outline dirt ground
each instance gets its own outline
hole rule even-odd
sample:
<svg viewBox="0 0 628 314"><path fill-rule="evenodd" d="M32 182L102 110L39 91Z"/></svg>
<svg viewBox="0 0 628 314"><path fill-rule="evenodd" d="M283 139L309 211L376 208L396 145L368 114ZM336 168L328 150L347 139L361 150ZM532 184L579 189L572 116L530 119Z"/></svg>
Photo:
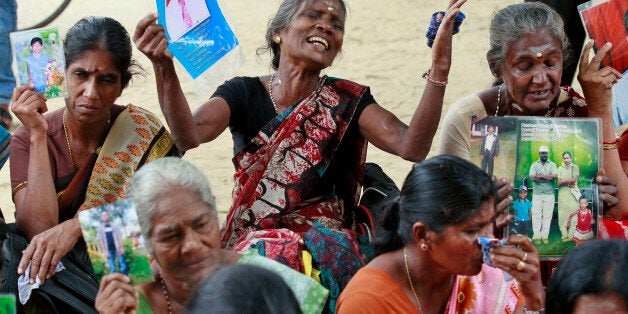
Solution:
<svg viewBox="0 0 628 314"><path fill-rule="evenodd" d="M352 80L370 86L373 94L378 103L397 115L403 121L408 123L425 85L421 75L431 64L431 51L426 45L425 33L432 13L445 8L446 0L347 0L349 11L342 53L331 68L326 70L327 74ZM466 18L459 33L454 37L453 62L445 97L444 114L448 105L464 96L489 86L492 80L485 57L488 46L488 24L496 9L521 1L511 0L469 0L463 8ZM258 76L271 73L268 56L256 57L256 48L262 45L267 22L279 5L280 0L229 0L221 2L223 10L234 27L246 59L245 64L234 75ZM231 161L233 146L229 132L225 132L219 138L187 153L184 158L198 166L210 179L219 210L226 211L230 205L233 169ZM112 0L105 2L82 0L75 0L51 26L58 26L62 36L72 24L82 17L93 15L111 16L119 20L132 35L138 21L148 13L156 12L155 2L151 0ZM135 50L135 57L146 71L146 75L136 77L119 99L118 104L132 103L146 108L161 116L157 100L152 69L146 57ZM370 145L367 160L378 163L400 186L412 164L375 148ZM29 26L50 12L57 1L19 0L18 27ZM201 85L207 87L202 78L195 81L180 67L179 73L185 93L194 110L210 96L212 92L195 92ZM14 206L11 199L9 168L8 162L0 172L0 207L8 221L14 221ZM65 104L62 99L53 99L49 101L50 110L59 108ZM436 153L433 147L430 156ZM437 143L437 136L432 143Z"/></svg>

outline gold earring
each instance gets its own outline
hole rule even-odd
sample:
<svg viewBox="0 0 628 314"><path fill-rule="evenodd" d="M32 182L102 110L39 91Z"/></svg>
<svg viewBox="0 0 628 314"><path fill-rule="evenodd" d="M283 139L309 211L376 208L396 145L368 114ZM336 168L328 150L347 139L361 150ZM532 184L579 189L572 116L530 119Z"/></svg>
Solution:
<svg viewBox="0 0 628 314"><path fill-rule="evenodd" d="M281 37L277 35L273 37L273 41L277 44L279 44L281 41Z"/></svg>

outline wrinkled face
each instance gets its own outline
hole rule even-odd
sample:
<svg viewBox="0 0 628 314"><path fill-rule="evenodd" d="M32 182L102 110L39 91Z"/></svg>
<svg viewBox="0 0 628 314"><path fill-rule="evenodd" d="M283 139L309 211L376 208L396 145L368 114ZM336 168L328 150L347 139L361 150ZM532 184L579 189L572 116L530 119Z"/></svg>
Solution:
<svg viewBox="0 0 628 314"><path fill-rule="evenodd" d="M291 19L287 27L279 33L281 40L280 44L281 52L281 60L290 60L308 68L319 70L330 66L341 49L343 41L345 22L345 13L337 0L326 0L322 1L314 1L309 5L304 1Z"/></svg>
<svg viewBox="0 0 628 314"><path fill-rule="evenodd" d="M562 48L559 41L550 35L546 29L537 33L525 35L512 43L507 51L501 73L508 95L509 100L519 105L522 110L521 115L544 115L552 102L556 100L559 95L563 64Z"/></svg>
<svg viewBox="0 0 628 314"><path fill-rule="evenodd" d="M479 273L481 269L483 261L483 257L480 244L478 242L478 237L493 237L493 226L492 222L494 217L494 198L482 203L476 214L465 222L459 225L454 225L446 227L442 234L438 235L435 240L430 242L430 252L432 252L432 258L439 264L453 274L464 275L475 275Z"/></svg>
<svg viewBox="0 0 628 314"><path fill-rule="evenodd" d="M628 313L628 306L624 301L621 296L616 293L597 295L589 294L580 295L576 300L573 311L574 314L584 314L588 313L605 314Z"/></svg>
<svg viewBox="0 0 628 314"><path fill-rule="evenodd" d="M585 198L583 198L579 200L579 204L581 209L586 209L588 205L588 200Z"/></svg>
<svg viewBox="0 0 628 314"><path fill-rule="evenodd" d="M31 49L33 53L33 54L38 55L41 53L42 49L42 44L40 42L36 42L31 45Z"/></svg>
<svg viewBox="0 0 628 314"><path fill-rule="evenodd" d="M156 209L152 219L153 227L150 233L150 241L155 259L163 273L194 286L219 268L222 260L222 253L220 244L218 220L211 208L196 194L180 188L176 188L157 201Z"/></svg>
<svg viewBox="0 0 628 314"><path fill-rule="evenodd" d="M572 157L568 154L564 154L563 156L563 160L566 165L570 165L572 161L571 158Z"/></svg>
<svg viewBox="0 0 628 314"><path fill-rule="evenodd" d="M121 77L121 73L114 64L113 59L110 52L99 50L89 50L84 52L70 64L67 66L66 75L70 96L65 100L68 112L77 120L87 124L94 123L101 123L106 122L109 118L111 107L122 92Z"/></svg>
<svg viewBox="0 0 628 314"><path fill-rule="evenodd" d="M520 191L519 189L519 197L520 199L524 199L528 197L527 196L528 192L525 190L521 189Z"/></svg>
<svg viewBox="0 0 628 314"><path fill-rule="evenodd" d="M541 162L545 163L546 161L547 163L548 157L548 152L539 152L539 155Z"/></svg>

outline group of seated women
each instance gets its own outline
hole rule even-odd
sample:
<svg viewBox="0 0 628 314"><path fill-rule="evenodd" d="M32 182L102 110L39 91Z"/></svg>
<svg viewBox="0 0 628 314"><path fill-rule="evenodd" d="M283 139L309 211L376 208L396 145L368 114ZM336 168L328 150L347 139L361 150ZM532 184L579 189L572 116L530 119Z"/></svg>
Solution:
<svg viewBox="0 0 628 314"><path fill-rule="evenodd" d="M13 135L10 154L11 180L17 231L29 241L15 271L42 285L55 274L59 261L68 254L86 256L76 212L127 198L134 202L143 234L150 249L155 281L134 287L125 274L109 274L102 279L94 307L101 313L141 312L194 313L208 307L241 312L397 312L412 313L513 312L541 313L547 304L538 251L527 237L514 234L490 251L488 266L477 238L495 238L495 231L511 218L504 214L511 201L512 183L494 179L469 162L469 115L523 115L603 118L605 142L611 143L604 152L605 175L597 177L610 220L628 219L628 184L611 124L611 86L622 75L599 63L610 47L604 45L589 62L590 42L580 59L579 78L584 98L571 89L559 87L567 44L561 18L546 5L535 3L514 4L497 12L491 24L488 63L496 79L496 85L453 104L445 117L440 144L441 155L426 160L440 117L450 67L454 20L466 0L449 0L432 46L432 62L425 87L408 126L377 103L368 86L320 74L333 63L343 44L347 9L344 0L284 0L268 25L265 50L271 52L273 75L233 78L219 87L209 100L192 113L178 80L164 27L156 23L158 16L150 14L138 22L132 41L149 58L154 69L160 106L170 131L151 113L134 105L121 106L114 103L138 69L131 55L131 39L122 25L109 17L87 17L68 30L64 45L69 96L65 107L46 114L46 99L27 85L15 89L10 107L22 124ZM367 142L389 153L417 162L404 182L399 198L389 205L378 227L377 240L370 244L360 240L355 213ZM201 171L179 157L187 150L213 140L228 127L234 139L234 197L223 228L219 227L216 205L207 180ZM374 259L367 259L367 245L375 247ZM570 307L579 308L579 296L571 296ZM246 282L240 274L247 271L256 273ZM274 283L271 287L250 283L254 281ZM626 310L626 294L617 293ZM599 294L582 290L580 294Z"/></svg>

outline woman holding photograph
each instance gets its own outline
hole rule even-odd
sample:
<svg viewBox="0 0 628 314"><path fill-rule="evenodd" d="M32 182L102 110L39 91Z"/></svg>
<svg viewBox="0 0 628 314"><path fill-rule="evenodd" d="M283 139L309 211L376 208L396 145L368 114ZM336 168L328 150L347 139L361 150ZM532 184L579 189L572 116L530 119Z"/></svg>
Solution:
<svg viewBox="0 0 628 314"><path fill-rule="evenodd" d="M487 174L470 162L454 156L437 156L415 164L406 178L397 200L391 203L384 214L375 244L377 256L354 276L340 297L337 309L339 313L543 313L545 294L541 281L538 251L526 236L514 235L509 237L505 245L493 246L489 256L485 256L478 240L483 237L493 238L493 226L495 211L495 200L498 196L495 184Z"/></svg>
<svg viewBox="0 0 628 314"><path fill-rule="evenodd" d="M153 258L152 266L156 281L140 285L135 288L130 285L128 277L118 273L103 276L96 301L96 309L101 313L128 313L136 308L139 313L181 313L185 304L190 300L195 290L201 282L225 266L235 264L243 264L259 266L277 273L290 287L304 313L320 313L327 300L328 291L312 278L298 272L278 262L261 256L254 250L248 250L243 255L221 248L217 209L208 181L201 171L190 163L180 158L169 157L159 159L139 170L131 180L128 191L128 197L133 203L137 212L139 224L149 252ZM269 294L274 293L273 286L266 287Z"/></svg>
<svg viewBox="0 0 628 314"><path fill-rule="evenodd" d="M558 195L557 199L558 205L558 223L560 228L562 241L570 241L574 233L573 229L569 232L566 226L571 224L570 218L570 214L574 209L579 207L578 203L581 196L578 186L579 168L573 161L571 152L565 151L562 155L563 162L557 170L557 175Z"/></svg>
<svg viewBox="0 0 628 314"><path fill-rule="evenodd" d="M251 77L237 77L220 86L211 98L192 114L180 85L173 61L167 51L168 41L163 27L155 23L157 17L151 14L138 23L134 37L135 44L152 62L156 77L160 104L178 147L184 151L213 140L229 127L234 141L235 185L233 193L233 204L227 216L222 242L226 248L240 252L254 245L268 256L298 270L304 270L301 251L307 250L324 277L335 298L356 270L363 265L363 255L359 248L356 231L352 230L358 183L363 169L367 141L381 149L409 160L420 161L428 154L440 115L451 62L451 52L454 18L466 0L450 0L433 44L431 72L426 76L427 83L409 126L376 102L368 87L346 80L322 75L322 71L332 65L343 46L347 11L344 0L283 0L265 32L266 45L259 52L271 52L273 74Z"/></svg>
<svg viewBox="0 0 628 314"><path fill-rule="evenodd" d="M31 243L23 252L17 271L21 275L30 265L30 283L38 278L42 283L53 275L58 262L77 244L76 254L86 254L83 241L78 241L82 234L76 215L77 211L99 206L125 198L125 186L135 169L156 158L177 152L169 134L153 114L133 105L123 106L114 104L136 72L130 39L124 27L114 19L103 17L90 17L79 20L68 32L63 44L67 66L66 75L69 92L65 107L48 113L46 98L28 86L15 87L12 99L12 110L23 125L15 131L10 149L11 184L16 211L16 229Z"/></svg>

